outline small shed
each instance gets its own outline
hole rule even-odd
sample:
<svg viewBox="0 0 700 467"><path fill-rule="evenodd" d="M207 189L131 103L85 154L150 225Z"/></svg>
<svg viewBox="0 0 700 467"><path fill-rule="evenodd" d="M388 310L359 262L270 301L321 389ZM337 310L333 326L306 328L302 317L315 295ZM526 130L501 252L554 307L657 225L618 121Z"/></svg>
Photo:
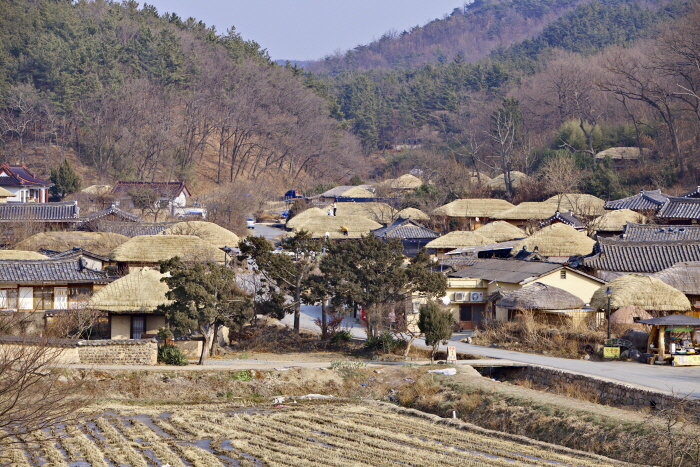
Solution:
<svg viewBox="0 0 700 467"><path fill-rule="evenodd" d="M563 289L538 282L532 284L515 291L509 292L500 300L496 303L496 307L505 309L511 312L524 310L541 312L549 320L557 322L568 321L576 323L585 320L589 312L583 309L585 304L582 299Z"/></svg>
<svg viewBox="0 0 700 467"><path fill-rule="evenodd" d="M655 355L649 363L657 362L662 363L670 362L674 366L700 366L700 319L680 314L675 314L656 318L642 320L638 323L653 326L648 339L648 351Z"/></svg>

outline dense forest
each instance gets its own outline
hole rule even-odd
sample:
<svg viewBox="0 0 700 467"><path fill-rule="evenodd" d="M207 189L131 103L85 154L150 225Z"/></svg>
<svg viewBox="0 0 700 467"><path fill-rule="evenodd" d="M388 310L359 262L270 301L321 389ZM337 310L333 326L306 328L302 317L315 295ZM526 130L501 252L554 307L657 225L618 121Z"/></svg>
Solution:
<svg viewBox="0 0 700 467"><path fill-rule="evenodd" d="M700 11L697 0L478 0L428 24L400 33L388 33L376 42L301 67L275 65L257 43L243 40L232 27L223 35L194 18L183 19L134 2L46 0L0 0L0 96L0 156L11 162L27 161L46 173L68 156L93 183L126 180L184 180L201 187L245 194L252 187L277 195L289 188L303 189L398 175L412 170L431 182L409 197L406 203L428 208L459 196L492 196L479 180L502 175L506 189L494 194L518 201L542 199L555 189L587 192L606 198L623 196L641 188L663 188L673 193L698 183L700 176L696 150L700 136L700 43ZM637 148L642 160L622 168L593 156L601 150L618 146ZM531 176L517 184L511 175L517 170Z"/></svg>
<svg viewBox="0 0 700 467"><path fill-rule="evenodd" d="M359 153L355 137L341 127L333 97L321 98L320 84L301 79L289 70L274 64L256 42L242 40L233 27L223 34L192 18L184 20L175 14L159 15L154 7L132 1L0 0L0 74L2 158L11 162L28 162L42 174L68 156L88 169L84 173L91 183L116 180L183 180L193 183L231 184L239 180L263 181L268 178L294 181L315 178L331 171L346 176Z"/></svg>

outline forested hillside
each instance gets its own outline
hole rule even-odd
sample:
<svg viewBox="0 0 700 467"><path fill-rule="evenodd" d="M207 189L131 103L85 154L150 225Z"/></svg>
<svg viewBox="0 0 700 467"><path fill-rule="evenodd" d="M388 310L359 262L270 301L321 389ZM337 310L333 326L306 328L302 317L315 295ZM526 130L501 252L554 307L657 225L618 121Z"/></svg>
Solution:
<svg viewBox="0 0 700 467"><path fill-rule="evenodd" d="M242 40L233 27L223 34L192 18L184 20L175 14L159 15L154 7L131 1L120 3L101 0L72 2L67 0L0 0L0 130L2 159L11 162L27 162L44 175L68 154L87 168L88 182L109 182L115 180L184 180L194 184L208 182L221 185L239 180L282 179L279 188L329 173L345 175L359 153L355 140L330 113L338 106L309 89L312 84L296 78L293 72L273 64L257 43Z"/></svg>
<svg viewBox="0 0 700 467"><path fill-rule="evenodd" d="M388 37L339 57L326 59L319 69L333 62L330 72L319 74L338 98L341 112L368 152L384 153L390 175L417 168L436 182L435 204L456 196L485 193L479 184L472 185L470 175L506 176L505 196L522 200L543 198L551 186L543 176L562 164L578 174L568 187L605 197L622 196L641 187L665 187L698 183L696 155L700 103L696 91L700 86L696 37L700 37L700 20L696 1L667 1L599 0L578 3L516 0L509 2L487 1L475 3L463 11L398 37ZM454 31L457 24L495 10L506 23L519 15L541 18L560 10L561 16L543 26L540 33L513 45L494 48L486 57L472 62L463 55L433 56L426 64L414 67L381 63L368 70L355 59L359 56L369 57L369 51L408 50L405 46L426 37L427 31ZM618 146L636 147L644 151L643 163L614 170L609 162L593 161L597 151ZM532 176L516 193L510 185L509 174L517 170Z"/></svg>

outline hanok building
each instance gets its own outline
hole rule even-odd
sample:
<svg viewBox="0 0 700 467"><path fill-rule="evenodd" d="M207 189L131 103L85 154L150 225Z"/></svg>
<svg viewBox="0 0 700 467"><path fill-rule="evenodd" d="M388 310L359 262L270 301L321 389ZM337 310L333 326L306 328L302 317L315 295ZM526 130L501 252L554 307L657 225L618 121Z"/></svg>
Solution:
<svg viewBox="0 0 700 467"><path fill-rule="evenodd" d="M561 212L557 211L554 215L547 219L543 221L540 225L542 227L556 223L561 223L572 227L578 231L585 231L587 228L585 224L571 211L567 212Z"/></svg>
<svg viewBox="0 0 700 467"><path fill-rule="evenodd" d="M426 248L430 254L434 255L439 259L449 252L461 248L492 244L493 241L477 233L470 231L454 231L442 236L434 239L425 245Z"/></svg>
<svg viewBox="0 0 700 467"><path fill-rule="evenodd" d="M5 244L18 237L24 237L39 232L73 230L80 222L79 208L76 201L54 203L40 203L36 202L26 203L0 203L0 243Z"/></svg>
<svg viewBox="0 0 700 467"><path fill-rule="evenodd" d="M446 226L452 221L456 222L458 228L464 230L473 230L486 224L497 217L498 214L514 207L514 205L505 200L488 198L486 199L458 199L453 201L434 210L433 215L443 219Z"/></svg>
<svg viewBox="0 0 700 467"><path fill-rule="evenodd" d="M643 215L629 209L619 209L606 212L592 221L590 225L591 230L595 231L596 238L609 237L617 237L622 236L624 239L624 234L628 225L632 223L639 225L646 224L647 218Z"/></svg>
<svg viewBox="0 0 700 467"><path fill-rule="evenodd" d="M538 228L541 223L556 214L557 210L557 206L553 203L543 202L524 202L508 210L497 213L493 218L505 221L515 226L529 231L533 231Z"/></svg>
<svg viewBox="0 0 700 467"><path fill-rule="evenodd" d="M112 195L116 198L120 206L132 209L135 207L131 194L139 190L151 190L157 194L157 200L154 207L166 209L170 216L174 216L185 215L187 199L191 196L190 191L183 182L134 182L118 181L111 191Z"/></svg>
<svg viewBox="0 0 700 467"><path fill-rule="evenodd" d="M559 262L564 263L569 261L573 257L589 255L593 252L595 241L582 232L580 232L568 225L561 223L557 223L544 227L529 237L522 240L515 245L511 251L511 255L520 255L523 260L523 252L537 253L537 256L553 262Z"/></svg>
<svg viewBox="0 0 700 467"><path fill-rule="evenodd" d="M11 165L7 163L0 164L0 187L12 193L13 197L7 197L7 201L12 202L20 202L25 203L29 202L38 203L47 203L49 199L49 190L54 184L50 181L41 179L34 176L24 164L16 165Z"/></svg>
<svg viewBox="0 0 700 467"><path fill-rule="evenodd" d="M414 257L420 249L424 247L432 240L440 236L438 233L424 227L414 220L399 218L390 225L371 231L375 236L385 241L392 239L398 239L402 242L404 254L409 257Z"/></svg>
<svg viewBox="0 0 700 467"><path fill-rule="evenodd" d="M564 290L576 296L585 303L589 302L593 294L605 281L558 263L494 259L480 260L474 265L448 275L447 295L450 300L450 307L455 315L459 317L460 326L464 329L475 329L486 319L508 320L514 316L505 309L496 307L495 303L510 292L530 286L537 282Z"/></svg>
<svg viewBox="0 0 700 467"><path fill-rule="evenodd" d="M695 241L700 241L700 225L657 225L626 222L622 236L622 240L633 242L656 242Z"/></svg>
<svg viewBox="0 0 700 467"><path fill-rule="evenodd" d="M628 209L643 214L648 217L654 217L667 201L669 196L661 192L661 189L647 191L641 190L638 194L617 200L609 201L605 203L604 209L609 210Z"/></svg>

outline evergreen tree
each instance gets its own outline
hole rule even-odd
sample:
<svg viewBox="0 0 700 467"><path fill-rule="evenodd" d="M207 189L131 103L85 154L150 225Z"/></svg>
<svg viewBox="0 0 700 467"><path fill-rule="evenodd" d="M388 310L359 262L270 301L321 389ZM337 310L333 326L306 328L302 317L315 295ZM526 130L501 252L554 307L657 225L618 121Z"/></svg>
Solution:
<svg viewBox="0 0 700 467"><path fill-rule="evenodd" d="M431 364L441 342L444 346L452 335L453 315L449 310L443 310L439 304L434 301L429 301L419 308L419 314L418 327L425 337L424 338L427 345L432 347L431 358Z"/></svg>
<svg viewBox="0 0 700 467"><path fill-rule="evenodd" d="M67 159L64 159L60 166L56 169L51 169L50 180L55 184L51 189L51 193L62 198L69 194L78 192L81 188L81 181L79 176L72 168Z"/></svg>

